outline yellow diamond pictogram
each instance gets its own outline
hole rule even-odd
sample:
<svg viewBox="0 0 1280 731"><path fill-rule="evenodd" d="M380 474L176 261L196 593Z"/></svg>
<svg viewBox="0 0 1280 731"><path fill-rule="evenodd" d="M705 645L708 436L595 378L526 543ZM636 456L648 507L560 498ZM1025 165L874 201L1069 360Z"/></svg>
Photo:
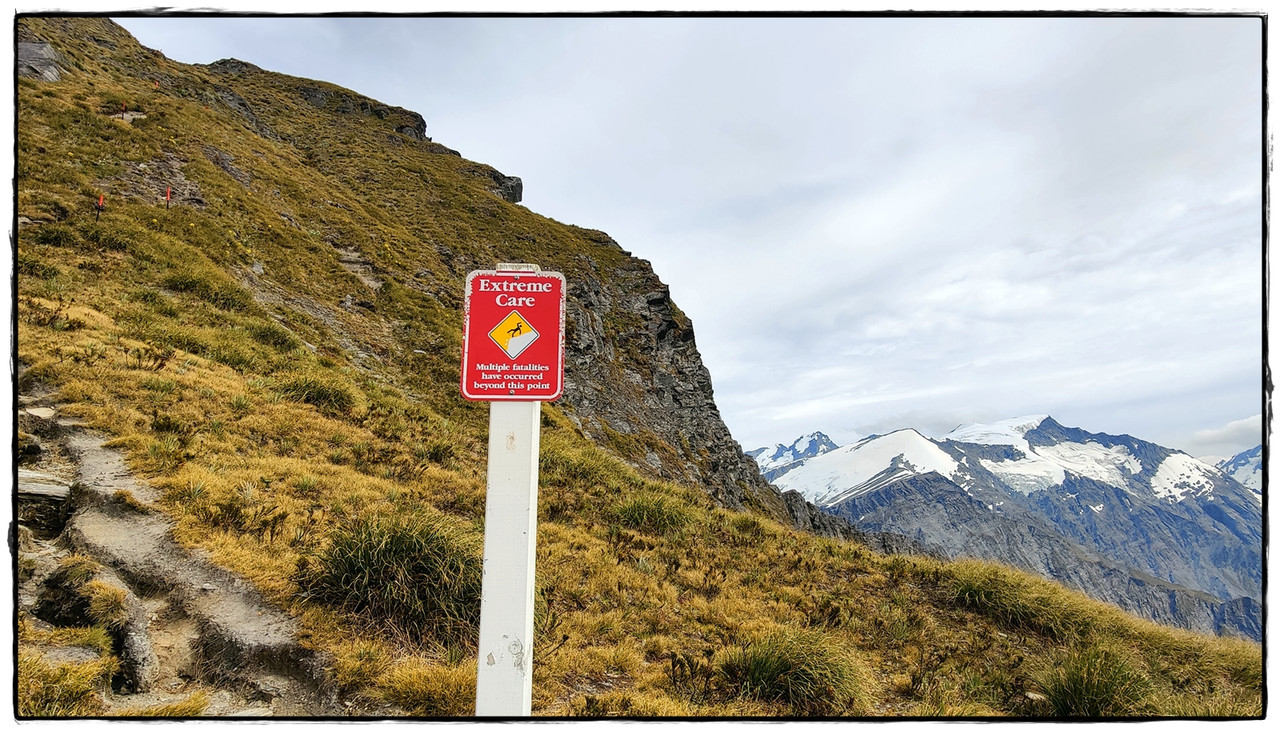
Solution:
<svg viewBox="0 0 1280 731"><path fill-rule="evenodd" d="M513 360L539 337L538 332L532 328L518 311L513 310L488 333L489 337Z"/></svg>

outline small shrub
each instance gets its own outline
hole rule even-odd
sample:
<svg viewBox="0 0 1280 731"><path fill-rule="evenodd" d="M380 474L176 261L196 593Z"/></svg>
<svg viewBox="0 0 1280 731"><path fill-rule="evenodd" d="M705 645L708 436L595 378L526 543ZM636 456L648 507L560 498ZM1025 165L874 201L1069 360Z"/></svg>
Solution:
<svg viewBox="0 0 1280 731"><path fill-rule="evenodd" d="M142 346L125 349L125 360L128 367L144 370L160 371L175 354L174 348L151 343L147 343Z"/></svg>
<svg viewBox="0 0 1280 731"><path fill-rule="evenodd" d="M715 662L722 686L734 696L784 703L797 715L834 715L844 713L864 714L870 710L869 699L873 691L873 677L863 664L824 635L816 631L781 629L750 642L721 651Z"/></svg>
<svg viewBox="0 0 1280 731"><path fill-rule="evenodd" d="M19 309L23 321L29 324L42 327L47 327L57 332L73 331L84 327L85 323L78 318L72 317L67 314L66 303L59 301L51 308L45 305L41 301L28 297L22 297Z"/></svg>
<svg viewBox="0 0 1280 731"><path fill-rule="evenodd" d="M299 582L310 597L384 623L413 637L432 636L446 644L454 642L474 643L478 624L482 574L481 545L477 535L442 515L378 516L357 519L333 532L329 545L302 564Z"/></svg>
<svg viewBox="0 0 1280 731"><path fill-rule="evenodd" d="M1059 717L1072 717L1131 716L1149 712L1145 701L1151 690L1150 681L1122 655L1102 647L1091 646L1083 648L1074 648L1060 654L1053 666L1034 679L1043 700L1038 700L1037 708L1044 715Z"/></svg>

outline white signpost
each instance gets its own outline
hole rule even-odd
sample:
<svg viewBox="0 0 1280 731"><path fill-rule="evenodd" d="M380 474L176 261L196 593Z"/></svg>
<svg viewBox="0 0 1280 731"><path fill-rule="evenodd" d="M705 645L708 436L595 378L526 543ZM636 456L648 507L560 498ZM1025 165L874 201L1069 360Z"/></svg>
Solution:
<svg viewBox="0 0 1280 731"><path fill-rule="evenodd" d="M477 679L476 716L529 716L531 711L537 505L537 476L539 451L540 403L536 402L491 402L483 575Z"/></svg>
<svg viewBox="0 0 1280 731"><path fill-rule="evenodd" d="M541 272L535 264L499 264L496 270L471 272L466 285L461 391L467 399L490 401L487 486L476 706L476 716L529 716L531 712L538 471L541 401L555 400L562 393L565 295L564 277L556 272Z"/></svg>

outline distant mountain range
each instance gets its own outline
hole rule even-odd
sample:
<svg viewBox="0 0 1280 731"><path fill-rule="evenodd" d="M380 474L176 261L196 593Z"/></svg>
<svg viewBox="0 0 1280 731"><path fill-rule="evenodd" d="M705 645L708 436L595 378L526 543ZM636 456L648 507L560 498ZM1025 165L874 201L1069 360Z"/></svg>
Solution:
<svg viewBox="0 0 1280 731"><path fill-rule="evenodd" d="M1258 446L1240 453L1229 459L1223 460L1216 465L1218 469L1250 489L1255 498L1261 503L1262 497L1262 446Z"/></svg>
<svg viewBox="0 0 1280 731"><path fill-rule="evenodd" d="M777 444L772 447L763 447L746 452L747 456L756 460L765 479L771 482L783 474L805 463L808 459L833 450L838 447L829 437L821 432L815 432L799 438L789 445Z"/></svg>
<svg viewBox="0 0 1280 731"><path fill-rule="evenodd" d="M1058 581L1152 619L1197 630L1235 633L1259 640L1261 633L1261 495L1227 474L1184 453L1126 435L1099 434L1064 426L1046 415L959 427L940 439L930 439L911 428L869 437L838 449L820 432L789 445L752 451L764 474L782 490L795 490L824 511L847 519L860 530L903 535L947 557L972 556L1007 563ZM1249 458L1250 451L1224 462L1244 476L1255 475L1260 458Z"/></svg>

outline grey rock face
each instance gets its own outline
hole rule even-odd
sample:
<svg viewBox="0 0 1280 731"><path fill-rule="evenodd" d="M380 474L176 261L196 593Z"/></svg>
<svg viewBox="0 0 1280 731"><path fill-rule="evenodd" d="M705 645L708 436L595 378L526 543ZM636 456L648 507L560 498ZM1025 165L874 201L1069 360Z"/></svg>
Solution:
<svg viewBox="0 0 1280 731"><path fill-rule="evenodd" d="M234 165L234 157L222 150L212 145L204 145L202 149L205 156L208 160L243 185L248 186L252 179L250 175Z"/></svg>
<svg viewBox="0 0 1280 731"><path fill-rule="evenodd" d="M210 101L221 103L240 116L244 118L247 128L267 139L279 142L280 138L276 132L260 119L248 102L239 94L230 88L216 84L213 88L213 96Z"/></svg>
<svg viewBox="0 0 1280 731"><path fill-rule="evenodd" d="M714 401L711 378L697 351L692 324L672 304L666 286L655 276L648 262L632 258L623 269L576 278L569 283L566 325L566 386L562 403L588 436L612 447L643 472L667 479L704 486L719 505L735 509L754 504L777 518L788 520L779 492L763 480L753 460L745 456L723 422ZM603 236L605 245L617 243Z"/></svg>
<svg viewBox="0 0 1280 731"><path fill-rule="evenodd" d="M496 186L494 191L498 196L511 203L519 203L522 199L523 186L521 178L513 176L507 176L495 171L492 178Z"/></svg>
<svg viewBox="0 0 1280 731"><path fill-rule="evenodd" d="M884 532L863 532L841 517L821 510L809 502L799 493L791 489L781 494L793 526L823 536L858 541L881 553L890 554L909 554L930 556L936 558L946 558L941 550L899 534Z"/></svg>
<svg viewBox="0 0 1280 731"><path fill-rule="evenodd" d="M324 90L313 87L302 87L298 90L305 100L313 106L318 108L322 108L326 105L328 97Z"/></svg>
<svg viewBox="0 0 1280 731"><path fill-rule="evenodd" d="M329 108L332 100L333 110L340 114L358 113L364 116L373 116L385 120L391 119L396 122L395 131L416 140L425 140L427 127L425 119L418 113L398 107L393 107L377 103L372 100L337 89L328 89L312 86L300 86L297 91L307 103L319 109Z"/></svg>
<svg viewBox="0 0 1280 731"><path fill-rule="evenodd" d="M17 45L16 65L19 76L51 82L59 81L63 72L60 64L65 63L60 54L47 43L42 41L20 42Z"/></svg>
<svg viewBox="0 0 1280 731"><path fill-rule="evenodd" d="M41 472L19 468L18 472L17 491L18 517L21 523L27 526L41 536L53 536L60 533L67 519L72 486L67 480Z"/></svg>
<svg viewBox="0 0 1280 731"><path fill-rule="evenodd" d="M237 75L253 71L261 71L260 67L253 64L232 58L217 60L207 66L208 68L215 73L230 75Z"/></svg>

